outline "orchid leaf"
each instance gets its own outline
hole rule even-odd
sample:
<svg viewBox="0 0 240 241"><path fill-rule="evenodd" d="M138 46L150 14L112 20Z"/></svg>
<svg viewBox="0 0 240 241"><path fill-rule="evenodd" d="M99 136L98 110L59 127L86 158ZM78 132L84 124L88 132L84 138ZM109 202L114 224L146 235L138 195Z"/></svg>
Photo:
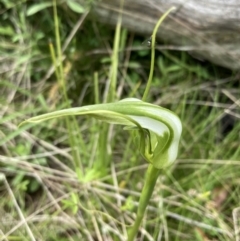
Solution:
<svg viewBox="0 0 240 241"><path fill-rule="evenodd" d="M174 162L177 156L179 142L182 130L182 126L178 117L172 112L164 108L133 98L128 98L114 103L100 104L72 108L56 111L31 118L23 122L22 124L27 123L37 123L51 119L61 117L75 115L87 115L112 124L118 124L126 126L126 129L132 131L136 137L136 142L143 157L156 168L160 169L164 168L173 162Z"/></svg>

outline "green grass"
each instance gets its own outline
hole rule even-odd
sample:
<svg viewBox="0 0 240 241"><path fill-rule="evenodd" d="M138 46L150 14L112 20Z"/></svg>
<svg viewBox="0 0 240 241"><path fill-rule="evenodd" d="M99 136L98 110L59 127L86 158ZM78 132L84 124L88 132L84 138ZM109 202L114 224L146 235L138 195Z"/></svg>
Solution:
<svg viewBox="0 0 240 241"><path fill-rule="evenodd" d="M55 38L53 7L47 7L27 17L26 12L34 3L9 1L0 3L4 10L0 16L2 24L0 47L0 94L0 172L7 177L0 185L0 237L7 236L6 240L35 240L30 236L43 240L124 240L127 234L127 230L134 220L147 166L129 137L129 133L118 126L109 126L89 118L69 119L69 125L58 119L42 123L36 126L31 125L18 128L18 124L29 117L64 108L104 102L108 99L109 87L112 91L109 99L116 100L131 96L141 98L144 92L151 60L150 51L141 44L145 38L134 35L123 28L115 43L115 53L112 47L114 43L114 31L90 19L85 19L81 27L73 36L65 51L61 53L55 49L65 45L67 39L81 17L64 4L58 6L59 37ZM239 181L240 162L239 131L240 126L237 115L239 111L239 88L238 75L228 70L192 59L187 53L166 50L161 52L156 51L153 81L148 100L176 112L183 122L183 133L177 162L160 176L139 234L139 240L172 240L176 241L189 240L234 240L234 219L233 210L238 207L240 198ZM57 58L62 54L63 60L60 74L56 77L52 68L53 64L48 41L51 40ZM224 125L235 120L234 126L229 130L224 129ZM109 86L111 77L117 81L113 86ZM59 80L65 80L65 93ZM226 114L225 109L232 111L232 115ZM81 166L76 164L80 156ZM22 220L28 220L28 227ZM143 49L131 51L135 47ZM117 58L117 46L120 51ZM24 217L19 216L19 209ZM19 205L13 202L14 197Z"/></svg>

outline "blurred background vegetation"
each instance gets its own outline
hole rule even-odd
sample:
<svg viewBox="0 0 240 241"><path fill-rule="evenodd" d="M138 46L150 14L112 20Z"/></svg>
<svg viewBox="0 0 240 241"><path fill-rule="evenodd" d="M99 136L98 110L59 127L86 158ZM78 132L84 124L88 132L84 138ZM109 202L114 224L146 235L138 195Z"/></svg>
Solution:
<svg viewBox="0 0 240 241"><path fill-rule="evenodd" d="M18 126L20 122L29 117L59 109L105 102L111 77L114 62L111 57L113 50L115 29L102 23L88 12L94 1L87 1L84 6L74 0L57 1L57 13L53 11L53 3L49 1L40 1L0 0L0 171L1 175L0 192L0 240L125 240L127 227L132 224L147 165L130 139L127 131L123 131L122 127L110 127L90 118L81 118L69 119L68 125L61 119L46 122L36 125ZM239 182L240 165L239 80L239 72L234 72L194 58L184 51L167 50L168 43L159 42L157 48L165 47L165 50L156 50L155 72L149 102L168 108L178 114L183 124L183 133L177 162L161 175L137 240L234 240L234 229L239 226L237 209L240 197ZM150 50L144 43L150 36L140 36L123 28L120 37L118 61L116 100L128 97L142 97L148 76L150 64ZM55 23L59 24L60 37L55 36L58 28ZM60 57L57 47L62 48ZM62 70L63 78L58 77ZM59 67L58 57L62 63Z"/></svg>

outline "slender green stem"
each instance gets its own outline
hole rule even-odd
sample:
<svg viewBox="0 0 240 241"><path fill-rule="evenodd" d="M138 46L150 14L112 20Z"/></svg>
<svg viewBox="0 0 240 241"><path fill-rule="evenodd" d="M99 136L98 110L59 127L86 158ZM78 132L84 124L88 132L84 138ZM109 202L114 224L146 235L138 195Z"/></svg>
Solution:
<svg viewBox="0 0 240 241"><path fill-rule="evenodd" d="M151 63L149 76L147 84L142 100L145 101L146 101L147 97L148 96L152 81L153 73L154 69L155 55L155 41L157 32L161 24L171 11L175 10L175 7L171 7L169 10L164 13L158 21L154 29L151 39Z"/></svg>
<svg viewBox="0 0 240 241"><path fill-rule="evenodd" d="M137 212L137 216L135 220L134 224L130 229L128 233L128 241L133 241L137 233L142 220L147 206L151 197L157 180L161 170L157 169L150 164L148 167L147 173L146 174L146 178L145 182L140 198Z"/></svg>
<svg viewBox="0 0 240 241"><path fill-rule="evenodd" d="M139 204L137 212L137 216L133 225L129 230L128 235L128 241L133 241L135 237L136 236L142 221L146 209L151 197L157 180L160 173L160 170L155 168L150 164L147 171L146 176L144 187L141 194L139 202ZM163 21L171 11L175 10L175 7L171 7L168 11L164 13L157 23L155 27L152 35L151 50L151 63L149 76L146 88L144 94L142 98L143 101L146 101L151 86L153 74L155 58L155 40L158 29Z"/></svg>

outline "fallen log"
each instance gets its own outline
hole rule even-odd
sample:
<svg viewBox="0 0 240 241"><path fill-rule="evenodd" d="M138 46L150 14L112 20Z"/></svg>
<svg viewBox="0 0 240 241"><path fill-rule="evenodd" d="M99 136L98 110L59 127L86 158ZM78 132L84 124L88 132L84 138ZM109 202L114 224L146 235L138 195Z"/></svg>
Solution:
<svg viewBox="0 0 240 241"><path fill-rule="evenodd" d="M101 0L93 7L92 12L100 21L110 24L115 25L117 21L119 12L122 12L122 24L125 27L134 32L150 36L156 23L162 14L167 11L170 7L175 6L176 10L170 14L161 26L158 32L157 37L162 40L188 51L199 57L207 60L219 65L232 69L238 69L240 66L240 4L239 0L207 0L209 1L200 0L125 0L122 11L120 9L120 0Z"/></svg>

